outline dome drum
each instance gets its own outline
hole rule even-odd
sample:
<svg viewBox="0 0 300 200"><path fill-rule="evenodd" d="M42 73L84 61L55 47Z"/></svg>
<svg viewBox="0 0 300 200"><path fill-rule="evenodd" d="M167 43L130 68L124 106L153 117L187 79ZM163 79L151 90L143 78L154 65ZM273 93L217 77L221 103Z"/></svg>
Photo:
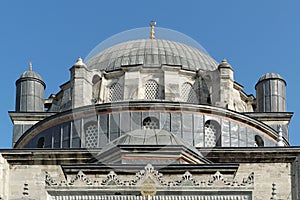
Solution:
<svg viewBox="0 0 300 200"><path fill-rule="evenodd" d="M183 70L179 67L166 66L164 65L158 68L148 68L133 66L135 67L123 68L123 67L119 70L108 72L101 72L92 70L88 70L84 73L89 73L88 78L83 80L77 77L72 78L72 84L69 84L70 89L75 90L76 87L80 88L84 86L86 89L81 94L76 91L77 95L72 95L72 101L82 102L82 99L91 96L90 101L86 101L85 105L103 103L133 100L156 100L179 101L198 104L209 104L208 100L210 95L210 90L207 83L205 83L205 79L201 77L201 73L197 72ZM92 95L89 93L86 91L92 91ZM53 108L58 108L58 106L53 106ZM58 110L50 109L52 111L56 111ZM68 91L66 87L64 91Z"/></svg>
<svg viewBox="0 0 300 200"><path fill-rule="evenodd" d="M259 135L264 141L264 146L276 146L277 132L258 121L241 114L239 114L223 109L200 105L182 104L178 102L150 102L141 101L139 102L127 102L108 104L101 104L96 106L96 116L85 117L95 113L95 107L91 106L73 110L72 112L68 111L54 115L32 127L18 141L15 148L36 148L40 138L43 137L45 142L44 148L101 148L109 142L119 137L128 132L141 129L150 129L165 130L183 139L192 146L199 147L212 147L216 146L229 147L250 147L255 145L255 135ZM227 117L223 120L225 112ZM50 127L45 129L41 127Z"/></svg>

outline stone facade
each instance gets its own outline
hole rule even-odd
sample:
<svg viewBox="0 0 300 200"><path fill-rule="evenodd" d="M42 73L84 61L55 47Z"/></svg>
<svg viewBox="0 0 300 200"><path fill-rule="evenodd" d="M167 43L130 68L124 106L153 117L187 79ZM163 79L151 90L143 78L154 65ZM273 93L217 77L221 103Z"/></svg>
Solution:
<svg viewBox="0 0 300 200"><path fill-rule="evenodd" d="M60 86L60 91L45 99L44 94L45 84L37 73L32 71L32 67L17 80L16 110L8 112L14 125L12 150L0 150L0 199L10 200L17 199L53 200L82 199L144 199L175 200L179 199L232 200L299 199L299 148L289 146L289 133L288 126L293 113L286 111L285 81L280 75L271 73L263 75L256 85L256 97L243 91L243 86L235 81L233 68L225 59L218 63L205 52L179 42L159 39L133 40L118 44L96 54L84 63L80 57L70 69L70 79Z"/></svg>
<svg viewBox="0 0 300 200"><path fill-rule="evenodd" d="M88 161L92 152L75 150L66 152L46 150L33 152L28 150L8 151L1 151L1 194L2 199L19 199L23 198L34 199L127 199L137 198L143 199L141 192L147 192L155 191L155 199L174 199L178 198L203 199L251 199L260 200L269 199L272 195L272 184L276 185L276 194L278 199L297 199L298 183L295 186L295 179L298 173L295 167L296 159L295 155L299 154L299 148L288 148L284 156L279 154L277 147L255 153L248 149L248 153L233 152L225 149L217 149L206 155L218 157L228 153L231 163L226 163L223 159L222 164L188 165L167 165L163 167L159 165L118 165L108 165L80 164ZM244 156L250 152L255 156L250 157ZM232 163L239 163L242 158L244 163L236 164ZM256 162L258 156L261 162Z"/></svg>

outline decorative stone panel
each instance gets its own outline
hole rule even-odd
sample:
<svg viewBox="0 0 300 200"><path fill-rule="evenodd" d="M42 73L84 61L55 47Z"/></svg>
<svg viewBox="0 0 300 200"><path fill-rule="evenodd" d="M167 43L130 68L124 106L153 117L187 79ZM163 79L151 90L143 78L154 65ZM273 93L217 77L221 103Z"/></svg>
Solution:
<svg viewBox="0 0 300 200"><path fill-rule="evenodd" d="M45 184L49 194L53 196L53 199L73 199L70 196L74 195L74 191L79 191L84 190L84 195L78 195L77 199L143 199L143 197L137 197L145 184L150 184L157 195L151 199L186 199L187 196L190 199L223 199L225 200L234 198L243 200L252 199L252 194L254 182L254 174L252 173L241 181L231 180L227 179L224 175L217 171L216 173L211 175L205 179L200 180L199 177L194 177L191 173L187 171L180 176L176 175L171 175L165 176L161 173L153 168L152 164L148 164L144 169L136 173L135 176L120 176L114 171L109 172L106 176L98 175L91 177L86 175L81 171L76 175L67 179L56 181L47 171L45 177ZM178 193L178 191L182 191L175 197L174 193ZM120 194L120 196L116 196L113 194ZM92 193L97 190L97 194ZM133 195L134 192L138 195Z"/></svg>

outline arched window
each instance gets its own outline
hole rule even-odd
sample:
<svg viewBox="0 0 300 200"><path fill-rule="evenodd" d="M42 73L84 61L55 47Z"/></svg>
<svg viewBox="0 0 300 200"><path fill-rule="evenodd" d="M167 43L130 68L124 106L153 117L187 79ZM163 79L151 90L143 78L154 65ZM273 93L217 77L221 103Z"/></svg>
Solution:
<svg viewBox="0 0 300 200"><path fill-rule="evenodd" d="M45 139L46 138L43 137L39 138L39 139L37 143L37 148L44 148L45 144Z"/></svg>
<svg viewBox="0 0 300 200"><path fill-rule="evenodd" d="M118 101L124 99L122 98L123 96L123 92L120 84L118 83L113 83L109 88L109 92L108 96L109 94L108 98L109 102L111 102Z"/></svg>
<svg viewBox="0 0 300 200"><path fill-rule="evenodd" d="M98 103L97 102L100 98L100 93L101 77L98 75L94 75L92 82L93 84L93 93L92 95L93 99L92 99L94 103Z"/></svg>
<svg viewBox="0 0 300 200"><path fill-rule="evenodd" d="M101 78L99 75L94 75L93 78L92 82L94 85L99 82L100 82Z"/></svg>
<svg viewBox="0 0 300 200"><path fill-rule="evenodd" d="M87 123L84 127L85 131L85 147L88 148L94 148L98 146L98 129L97 122L91 122Z"/></svg>
<svg viewBox="0 0 300 200"><path fill-rule="evenodd" d="M211 83L211 78L207 76L206 79L208 80L206 80L202 78L201 81L201 94L200 92L201 98L200 96L201 100L201 103L205 104L209 104L213 103L211 101L210 89L209 91L208 83Z"/></svg>
<svg viewBox="0 0 300 200"><path fill-rule="evenodd" d="M143 129L147 129L145 130L152 129L159 129L159 120L157 118L153 117L148 117L144 119L143 122Z"/></svg>
<svg viewBox="0 0 300 200"><path fill-rule="evenodd" d="M264 142L262 138L258 135L255 135L255 146L262 147L264 146Z"/></svg>
<svg viewBox="0 0 300 200"><path fill-rule="evenodd" d="M205 147L210 147L221 146L221 135L220 126L218 122L212 120L208 120L205 124L204 126L205 138Z"/></svg>
<svg viewBox="0 0 300 200"><path fill-rule="evenodd" d="M145 99L159 99L160 90L159 89L159 84L154 80L148 80L147 82L146 80L145 87L145 94L144 92Z"/></svg>
<svg viewBox="0 0 300 200"><path fill-rule="evenodd" d="M191 84L186 82L187 83L184 83L181 87L181 97L182 101L186 102L195 103L199 103L197 92L193 87Z"/></svg>

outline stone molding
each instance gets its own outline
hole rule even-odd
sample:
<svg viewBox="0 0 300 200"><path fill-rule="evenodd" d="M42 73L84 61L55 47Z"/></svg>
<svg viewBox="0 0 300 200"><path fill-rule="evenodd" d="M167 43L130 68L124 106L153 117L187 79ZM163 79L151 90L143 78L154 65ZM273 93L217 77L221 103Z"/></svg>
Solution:
<svg viewBox="0 0 300 200"><path fill-rule="evenodd" d="M111 188L121 186L126 187L139 187L143 185L145 181L150 179L156 187L186 187L201 188L205 187L212 188L236 188L253 189L254 185L254 175L253 171L247 178L245 178L240 182L233 180L228 180L218 171L214 174L210 176L207 180L198 180L187 170L180 178L173 180L167 180L165 176L154 168L151 164L147 164L144 169L137 172L133 178L129 179L125 179L120 177L113 171L109 172L105 178L90 178L81 171L80 170L76 176L69 180L65 179L65 180L58 181L51 177L51 176L47 171L45 177L45 181L46 187L61 187L84 186L89 186L93 187L98 186L104 187L107 186Z"/></svg>
<svg viewBox="0 0 300 200"><path fill-rule="evenodd" d="M155 196L151 197L141 196L121 195L97 195L99 196L93 195L84 195L82 196L75 196L77 197L69 196L56 196L51 198L54 200L72 200L76 199L81 200L149 200L147 199L154 200L205 200L248 200L252 199L248 196L244 195L215 195L211 196L205 195L198 196L200 195L173 195Z"/></svg>

